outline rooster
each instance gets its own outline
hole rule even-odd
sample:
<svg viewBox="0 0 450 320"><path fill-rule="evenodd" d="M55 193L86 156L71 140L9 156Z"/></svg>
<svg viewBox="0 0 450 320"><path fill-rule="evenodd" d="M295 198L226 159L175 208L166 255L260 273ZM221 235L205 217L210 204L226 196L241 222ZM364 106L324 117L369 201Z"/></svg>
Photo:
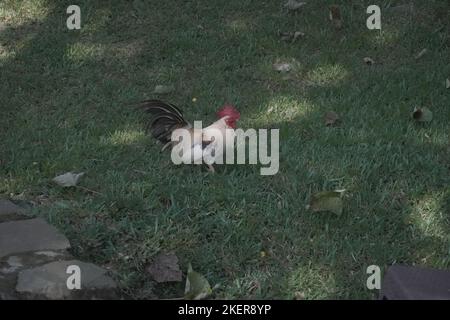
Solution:
<svg viewBox="0 0 450 320"><path fill-rule="evenodd" d="M223 157L224 153L230 146L234 146L234 129L236 129L236 123L240 118L240 113L233 105L225 105L216 112L218 120L207 127L203 128L193 128L191 124L185 120L180 109L172 104L157 100L147 100L142 102L139 106L144 111L152 116L152 118L147 127L154 138L164 144L162 151L170 146L174 151L179 153L183 163L199 163L199 160L204 159L210 172L215 173L213 164L219 157ZM191 139L174 140L172 133L178 129L186 129Z"/></svg>

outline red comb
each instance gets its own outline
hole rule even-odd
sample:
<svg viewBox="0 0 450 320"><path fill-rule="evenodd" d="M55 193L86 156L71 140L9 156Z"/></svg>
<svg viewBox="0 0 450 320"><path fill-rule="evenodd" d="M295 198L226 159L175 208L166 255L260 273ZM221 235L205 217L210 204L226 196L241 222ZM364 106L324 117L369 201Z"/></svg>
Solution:
<svg viewBox="0 0 450 320"><path fill-rule="evenodd" d="M227 104L222 107L222 108L218 110L217 115L220 118L227 116L228 116L231 118L236 119L236 120L240 118L240 113L234 106Z"/></svg>

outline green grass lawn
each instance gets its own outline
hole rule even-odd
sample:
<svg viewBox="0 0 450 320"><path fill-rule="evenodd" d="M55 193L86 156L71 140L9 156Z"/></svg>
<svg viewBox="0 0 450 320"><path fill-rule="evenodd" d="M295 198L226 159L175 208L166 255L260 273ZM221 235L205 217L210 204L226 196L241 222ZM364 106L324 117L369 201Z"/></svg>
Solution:
<svg viewBox="0 0 450 320"><path fill-rule="evenodd" d="M413 15L386 7L408 2L381 0L377 3L382 9L382 31L371 31L366 28L366 7L374 1L333 1L342 8L344 27L335 31L328 18L329 1L309 1L300 13L286 12L281 1L234 0L174 1L75 1L82 9L82 29L74 32L66 29L66 7L74 2L42 0L2 0L0 6L0 197L34 202L34 214L43 217L66 233L77 257L109 267L124 292L135 298L172 298L182 296L185 283L155 284L144 269L159 252L175 251L184 272L189 262L213 284L220 284L213 298L269 298L292 299L297 291L307 299L372 299L376 294L366 288L366 267L378 264L383 270L394 262L450 269L450 90L445 88L445 80L450 77L450 5L448 1L416 1ZM218 167L214 176L200 166L173 166L169 153L159 153L161 146L145 134L143 116L127 104L153 97L152 90L158 84L173 84L177 90L161 98L182 107L187 118L212 122L216 110L226 102L234 103L241 112L241 128L280 128L280 172L274 176L261 176L256 165L230 165ZM344 188L344 211L340 218L330 213L313 213L305 208L314 192ZM63 189L51 182L52 178L67 171L84 172L78 188ZM410 115L415 106L429 107L435 118L429 123L417 124ZM325 127L323 117L327 111L335 111L342 119L340 126ZM283 42L278 32L301 31L307 35L293 43ZM272 69L275 62L291 62L295 69L283 75ZM363 57L371 57L376 63L372 67L364 64ZM420 60L414 58L424 47L429 50Z"/></svg>

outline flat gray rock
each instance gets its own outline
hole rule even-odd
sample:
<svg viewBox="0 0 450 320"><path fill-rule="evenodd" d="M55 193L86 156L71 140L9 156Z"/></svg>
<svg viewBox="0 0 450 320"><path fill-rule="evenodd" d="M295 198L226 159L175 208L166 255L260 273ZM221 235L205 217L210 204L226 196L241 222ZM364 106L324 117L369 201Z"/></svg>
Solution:
<svg viewBox="0 0 450 320"><path fill-rule="evenodd" d="M154 260L152 264L147 268L147 271L152 277L155 281L160 283L163 282L171 282L173 281L178 282L182 280L182 272L179 267L178 262L178 257L173 253L167 253L169 254L162 253L157 256Z"/></svg>
<svg viewBox="0 0 450 320"><path fill-rule="evenodd" d="M70 248L70 244L67 238L54 227L50 225L42 219L38 218L34 219L0 223L0 258L8 255L31 251L52 250L60 250Z"/></svg>
<svg viewBox="0 0 450 320"><path fill-rule="evenodd" d="M16 256L10 256L6 262L7 267L0 268L0 274L7 274L16 272L16 270L17 270L24 266L23 265L20 257ZM0 280L1 282L1 278Z"/></svg>
<svg viewBox="0 0 450 320"><path fill-rule="evenodd" d="M0 215L5 215L17 213L23 213L24 209L20 207L12 202L8 200L0 199Z"/></svg>
<svg viewBox="0 0 450 320"><path fill-rule="evenodd" d="M90 263L87 263L76 260L70 260L68 261L58 261L49 263L42 266L31 269L21 271L18 276L16 291L21 294L27 294L37 298L42 297L49 299L68 299L88 293L97 290L101 290L105 291L116 289L116 282L106 275L106 270ZM70 290L67 285L68 279L74 275L66 272L69 266L78 266L80 269L80 280L81 288Z"/></svg>
<svg viewBox="0 0 450 320"><path fill-rule="evenodd" d="M25 210L21 207L8 200L0 199L0 222L8 220L13 220L19 218L23 218L24 216Z"/></svg>

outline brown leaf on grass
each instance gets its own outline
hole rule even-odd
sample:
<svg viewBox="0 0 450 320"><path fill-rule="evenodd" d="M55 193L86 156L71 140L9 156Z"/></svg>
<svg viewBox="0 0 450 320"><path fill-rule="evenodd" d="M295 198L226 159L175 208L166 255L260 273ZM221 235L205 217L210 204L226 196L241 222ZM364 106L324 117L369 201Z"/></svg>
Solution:
<svg viewBox="0 0 450 320"><path fill-rule="evenodd" d="M294 0L289 0L288 2L284 4L284 7L291 11L295 11L298 10L305 5L306 5L306 2L301 2Z"/></svg>
<svg viewBox="0 0 450 320"><path fill-rule="evenodd" d="M342 27L342 20L340 8L338 5L333 5L329 7L329 16L331 21L333 25L336 29L341 29Z"/></svg>
<svg viewBox="0 0 450 320"><path fill-rule="evenodd" d="M342 214L343 208L343 204L341 196L341 192L335 191L326 191L320 192L312 195L308 208L315 212L321 212L328 211L333 213L339 216Z"/></svg>
<svg viewBox="0 0 450 320"><path fill-rule="evenodd" d="M182 272L179 267L178 263L178 259L176 255L172 253L167 254L163 253L157 256L151 264L147 267L147 271L155 281L159 283L164 282L178 282L182 280Z"/></svg>
<svg viewBox="0 0 450 320"><path fill-rule="evenodd" d="M425 107L421 108L415 107L415 108L412 114L413 119L419 122L430 122L433 118L433 113L429 109Z"/></svg>
<svg viewBox="0 0 450 320"><path fill-rule="evenodd" d="M332 126L336 124L340 121L340 118L338 114L333 111L330 111L326 113L324 117L325 125L328 126Z"/></svg>
<svg viewBox="0 0 450 320"><path fill-rule="evenodd" d="M375 63L373 59L369 57L364 57L366 58L363 58L364 63L366 63L368 65L373 65Z"/></svg>
<svg viewBox="0 0 450 320"><path fill-rule="evenodd" d="M426 49L421 50L416 56L415 59L418 60L422 58L428 51L428 49L424 48Z"/></svg>

